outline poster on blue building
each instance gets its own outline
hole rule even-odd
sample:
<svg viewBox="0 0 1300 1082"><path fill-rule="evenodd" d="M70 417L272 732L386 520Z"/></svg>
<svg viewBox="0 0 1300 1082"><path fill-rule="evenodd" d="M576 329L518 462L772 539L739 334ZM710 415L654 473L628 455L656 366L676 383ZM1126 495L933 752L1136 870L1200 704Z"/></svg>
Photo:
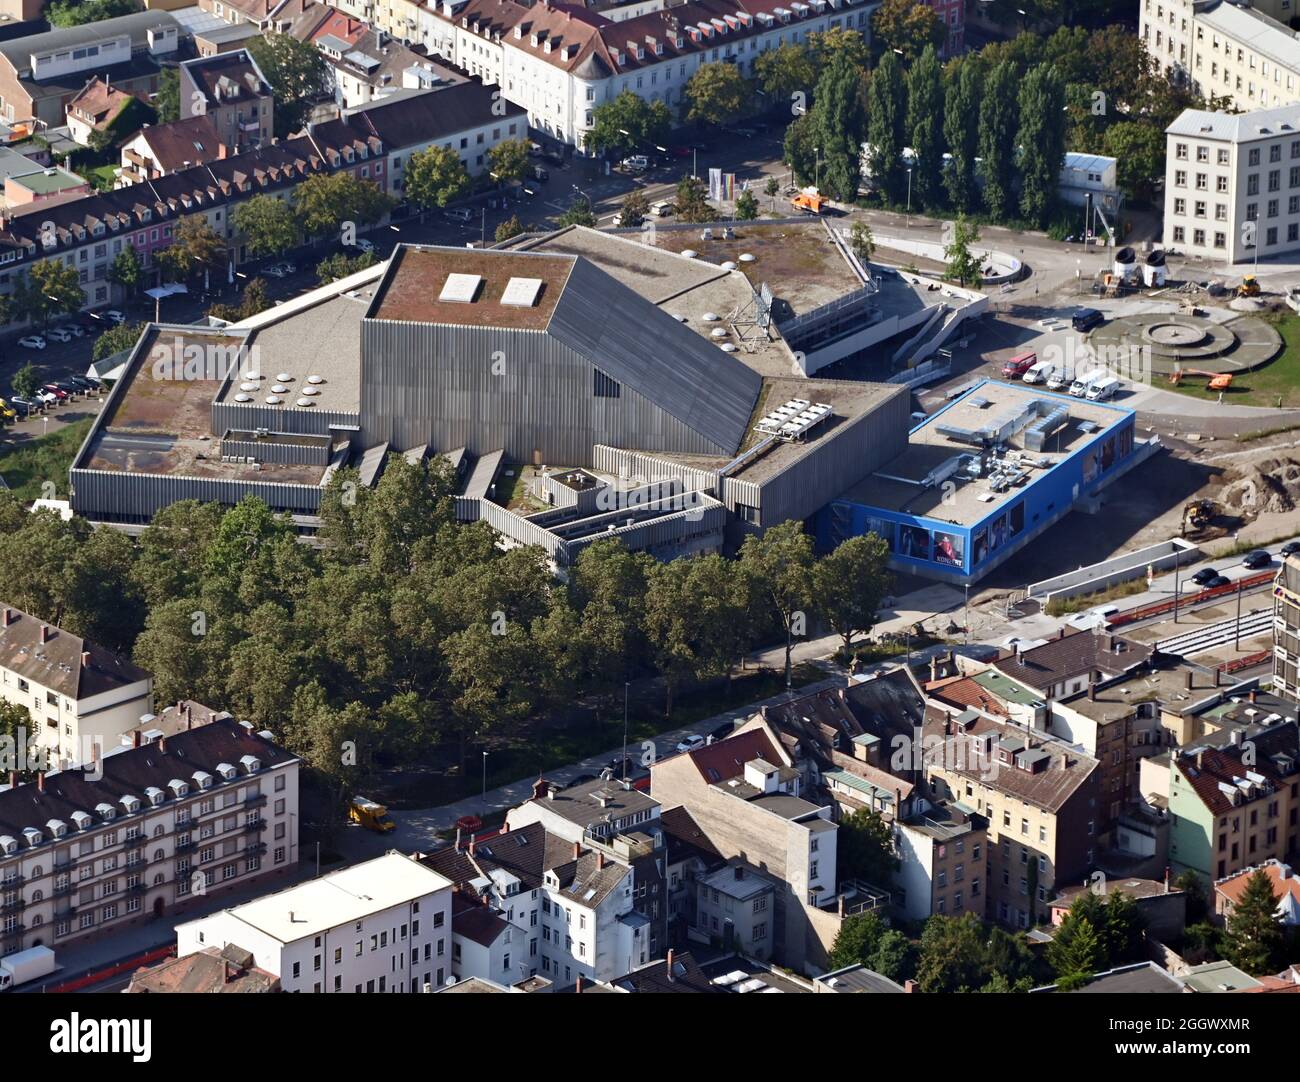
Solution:
<svg viewBox="0 0 1300 1082"><path fill-rule="evenodd" d="M996 551L1006 542L1008 534L1008 515L1004 513L994 520L988 527L988 543L990 552Z"/></svg>
<svg viewBox="0 0 1300 1082"><path fill-rule="evenodd" d="M971 568L976 567L982 563L988 555L988 532L987 527L980 527L974 533L972 539L972 557Z"/></svg>
<svg viewBox="0 0 1300 1082"><path fill-rule="evenodd" d="M933 558L935 562L951 566L961 567L964 562L964 540L961 535L941 532L936 531L933 536L934 548Z"/></svg>
<svg viewBox="0 0 1300 1082"><path fill-rule="evenodd" d="M1025 504L1023 501L1013 506L1009 512L1009 519L1008 538L1014 537L1023 531L1025 523Z"/></svg>
<svg viewBox="0 0 1300 1082"><path fill-rule="evenodd" d="M919 560L930 560L930 538L929 531L921 527L900 524L898 528L898 555Z"/></svg>
<svg viewBox="0 0 1300 1082"><path fill-rule="evenodd" d="M892 552L895 548L894 523L890 520L874 516L867 516L865 523L867 533L873 533L880 537Z"/></svg>

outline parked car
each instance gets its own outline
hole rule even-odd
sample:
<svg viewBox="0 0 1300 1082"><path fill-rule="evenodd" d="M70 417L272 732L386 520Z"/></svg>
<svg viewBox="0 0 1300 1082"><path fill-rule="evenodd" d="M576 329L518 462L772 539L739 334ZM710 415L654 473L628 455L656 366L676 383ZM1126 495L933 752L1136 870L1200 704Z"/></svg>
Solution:
<svg viewBox="0 0 1300 1082"><path fill-rule="evenodd" d="M680 753L690 752L699 749L705 745L705 738L698 734L690 734L682 739L676 746L676 751Z"/></svg>
<svg viewBox="0 0 1300 1082"><path fill-rule="evenodd" d="M675 212L676 208L672 200L663 200L655 202L651 205L650 210L651 215L658 217L665 217L670 215Z"/></svg>
<svg viewBox="0 0 1300 1082"><path fill-rule="evenodd" d="M27 414L34 412L41 409L43 404L38 400L14 395L9 400L10 404Z"/></svg>
<svg viewBox="0 0 1300 1082"><path fill-rule="evenodd" d="M33 397L43 406L47 406L55 404L58 400L57 396L51 392L39 387L33 393Z"/></svg>
<svg viewBox="0 0 1300 1082"><path fill-rule="evenodd" d="M70 332L61 327L54 327L46 331L45 337L49 340L65 343L71 341L73 336Z"/></svg>
<svg viewBox="0 0 1300 1082"><path fill-rule="evenodd" d="M536 142L530 142L529 145L528 153L533 156L541 156L543 152L542 146Z"/></svg>
<svg viewBox="0 0 1300 1082"><path fill-rule="evenodd" d="M462 223L469 223L473 217L473 213L467 208L452 208L444 211L444 217L451 221Z"/></svg>
<svg viewBox="0 0 1300 1082"><path fill-rule="evenodd" d="M29 335L19 339L18 343L21 347L29 349L42 350L46 349L46 341L41 335Z"/></svg>
<svg viewBox="0 0 1300 1082"><path fill-rule="evenodd" d="M1004 378L1011 379L1023 379L1024 375L1039 362L1035 351L1028 351L1013 356L1003 365L1001 373Z"/></svg>
<svg viewBox="0 0 1300 1082"><path fill-rule="evenodd" d="M110 309L101 313L102 317L116 324L123 324L126 320L125 315L120 311L114 309Z"/></svg>
<svg viewBox="0 0 1300 1082"><path fill-rule="evenodd" d="M1206 567L1201 569L1191 576L1190 579L1194 584L1203 586L1213 578L1218 577L1219 573L1217 570L1211 567Z"/></svg>
<svg viewBox="0 0 1300 1082"><path fill-rule="evenodd" d="M1272 555L1265 550L1261 549L1250 551L1243 559L1243 566L1252 570L1257 570L1270 566L1272 562Z"/></svg>
<svg viewBox="0 0 1300 1082"><path fill-rule="evenodd" d="M483 821L479 816L468 814L457 819L455 823L456 828L464 832L473 833L482 829L483 825Z"/></svg>
<svg viewBox="0 0 1300 1082"><path fill-rule="evenodd" d="M66 382L70 383L76 387L80 392L88 392L96 389L98 385L85 376L68 376Z"/></svg>
<svg viewBox="0 0 1300 1082"><path fill-rule="evenodd" d="M84 337L86 330L79 322L70 322L62 325L62 329L66 331L74 337L79 338Z"/></svg>
<svg viewBox="0 0 1300 1082"><path fill-rule="evenodd" d="M1231 580L1222 575L1218 575L1204 583L1204 589L1209 590L1231 585Z"/></svg>
<svg viewBox="0 0 1300 1082"><path fill-rule="evenodd" d="M361 238L356 240L353 246L360 252L373 254L375 251L375 244L370 240L365 238Z"/></svg>
<svg viewBox="0 0 1300 1082"><path fill-rule="evenodd" d="M1078 332L1087 332L1104 321L1104 314L1096 309L1084 307L1077 310L1071 321L1072 329Z"/></svg>
<svg viewBox="0 0 1300 1082"><path fill-rule="evenodd" d="M530 174L531 178L540 182L544 182L548 181L550 176L549 171L540 165L533 165L530 170Z"/></svg>
<svg viewBox="0 0 1300 1082"><path fill-rule="evenodd" d="M625 769L627 778L635 777L642 769L640 763L632 755L625 756L616 756L606 764L606 768L610 770L614 779L621 779L624 775Z"/></svg>
<svg viewBox="0 0 1300 1082"><path fill-rule="evenodd" d="M48 383L41 388L48 393L53 395L57 401L63 401L70 397L68 392L54 383Z"/></svg>
<svg viewBox="0 0 1300 1082"><path fill-rule="evenodd" d="M620 163L623 168L631 172L643 172L649 168L649 162L647 156L638 154L627 157Z"/></svg>
<svg viewBox="0 0 1300 1082"><path fill-rule="evenodd" d="M1284 558L1300 552L1300 541L1291 541L1283 545L1280 551L1280 555Z"/></svg>

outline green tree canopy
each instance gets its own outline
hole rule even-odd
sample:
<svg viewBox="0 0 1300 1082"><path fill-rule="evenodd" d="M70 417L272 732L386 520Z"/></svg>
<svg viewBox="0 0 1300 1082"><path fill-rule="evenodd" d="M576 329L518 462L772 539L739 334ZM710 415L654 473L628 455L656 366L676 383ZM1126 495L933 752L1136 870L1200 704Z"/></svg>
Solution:
<svg viewBox="0 0 1300 1082"><path fill-rule="evenodd" d="M1257 976L1274 972L1279 965L1284 939L1282 917L1277 913L1278 897L1266 872L1257 868L1247 880L1241 896L1227 917L1223 946L1225 956L1235 965L1251 975Z"/></svg>
<svg viewBox="0 0 1300 1082"><path fill-rule="evenodd" d="M247 47L273 91L275 134L284 139L301 129L312 102L324 94L329 79L329 69L323 55L311 41L300 40L287 33L269 31L248 40Z"/></svg>
<svg viewBox="0 0 1300 1082"><path fill-rule="evenodd" d="M274 256L282 254L294 246L298 238L298 228L292 209L288 203L268 194L258 194L236 206L232 213L233 222L238 232L245 240L250 251L256 256Z"/></svg>
<svg viewBox="0 0 1300 1082"><path fill-rule="evenodd" d="M706 124L720 125L732 122L741 116L751 104L752 88L733 63L713 62L703 64L692 74L685 88L685 95L689 102L688 119Z"/></svg>
<svg viewBox="0 0 1300 1082"><path fill-rule="evenodd" d="M433 146L412 154L407 163L404 181L404 191L408 199L422 209L443 207L467 194L470 184L469 176L458 154L452 149L440 146Z"/></svg>

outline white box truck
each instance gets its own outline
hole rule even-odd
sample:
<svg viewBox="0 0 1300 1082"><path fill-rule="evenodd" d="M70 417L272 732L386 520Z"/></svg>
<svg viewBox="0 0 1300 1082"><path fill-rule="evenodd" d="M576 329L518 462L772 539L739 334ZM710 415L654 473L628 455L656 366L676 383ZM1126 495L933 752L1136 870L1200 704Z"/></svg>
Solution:
<svg viewBox="0 0 1300 1082"><path fill-rule="evenodd" d="M6 991L48 975L57 970L55 952L46 946L37 946L0 958L0 991Z"/></svg>

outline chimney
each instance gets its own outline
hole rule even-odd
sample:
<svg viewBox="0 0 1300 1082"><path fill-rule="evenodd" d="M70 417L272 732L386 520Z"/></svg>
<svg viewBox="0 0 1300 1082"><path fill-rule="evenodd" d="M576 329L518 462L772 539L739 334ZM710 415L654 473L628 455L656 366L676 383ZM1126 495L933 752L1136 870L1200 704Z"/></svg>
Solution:
<svg viewBox="0 0 1300 1082"><path fill-rule="evenodd" d="M549 783L544 779L540 777L532 784L532 799L537 800L542 798L547 792L549 788Z"/></svg>
<svg viewBox="0 0 1300 1082"><path fill-rule="evenodd" d="M15 619L15 613L12 608L6 607L3 611L3 623L5 627L9 626Z"/></svg>
<svg viewBox="0 0 1300 1082"><path fill-rule="evenodd" d="M471 833L468 846L468 855L472 857L475 855L476 841L476 835Z"/></svg>
<svg viewBox="0 0 1300 1082"><path fill-rule="evenodd" d="M52 637L49 625L42 623L40 631L40 643L48 643Z"/></svg>
<svg viewBox="0 0 1300 1082"><path fill-rule="evenodd" d="M744 879L744 871L743 866L737 865L734 869L734 876L735 880L740 881Z"/></svg>
<svg viewBox="0 0 1300 1082"><path fill-rule="evenodd" d="M1090 677L1088 685L1088 698L1091 702L1096 700L1096 683Z"/></svg>
<svg viewBox="0 0 1300 1082"><path fill-rule="evenodd" d="M666 956L666 972L668 981L671 982L675 981L675 975L673 970L674 960L674 951L669 949Z"/></svg>
<svg viewBox="0 0 1300 1082"><path fill-rule="evenodd" d="M12 769L9 773L9 784L11 789L16 788L18 784L18 772Z"/></svg>
<svg viewBox="0 0 1300 1082"><path fill-rule="evenodd" d="M81 668L88 668L90 664L91 655L89 651L83 651L81 654Z"/></svg>
<svg viewBox="0 0 1300 1082"><path fill-rule="evenodd" d="M37 773L37 791L42 793L45 791L44 786L44 779L45 775L43 771Z"/></svg>
<svg viewBox="0 0 1300 1082"><path fill-rule="evenodd" d="M1185 675L1185 690L1191 691L1193 687L1193 673L1189 670Z"/></svg>
<svg viewBox="0 0 1300 1082"><path fill-rule="evenodd" d="M583 992L584 981L582 976L580 973L576 978L574 992L579 993Z"/></svg>
<svg viewBox="0 0 1300 1082"><path fill-rule="evenodd" d="M843 919L845 914L845 900L843 895L841 894L838 899L838 915L840 919Z"/></svg>
<svg viewBox="0 0 1300 1082"><path fill-rule="evenodd" d="M605 863L605 856L603 852L598 850L597 853L597 870L600 871L604 869Z"/></svg>
<svg viewBox="0 0 1300 1082"><path fill-rule="evenodd" d="M217 154L218 160L223 160L227 158L229 154L229 150L227 146L224 142L218 144Z"/></svg>
<svg viewBox="0 0 1300 1082"><path fill-rule="evenodd" d="M1058 630L1058 640L1065 638L1065 627L1061 626Z"/></svg>
<svg viewBox="0 0 1300 1082"><path fill-rule="evenodd" d="M133 748L139 748L141 745L141 731L137 728L132 733L133 740L132 744Z"/></svg>
<svg viewBox="0 0 1300 1082"><path fill-rule="evenodd" d="M938 680L938 660L937 656L931 656L929 664L931 682Z"/></svg>
<svg viewBox="0 0 1300 1082"><path fill-rule="evenodd" d="M458 853L461 851L462 841L462 829L458 826L456 830L454 845L454 851Z"/></svg>
<svg viewBox="0 0 1300 1082"><path fill-rule="evenodd" d="M575 841L573 844L573 858L575 861L579 859L581 854L581 846L579 842Z"/></svg>
<svg viewBox="0 0 1300 1082"><path fill-rule="evenodd" d="M915 980L907 979L904 984L904 993L915 993L917 986Z"/></svg>
<svg viewBox="0 0 1300 1082"><path fill-rule="evenodd" d="M1257 699L1257 692L1255 689L1251 689L1248 694L1248 698L1250 703L1254 704Z"/></svg>
<svg viewBox="0 0 1300 1082"><path fill-rule="evenodd" d="M167 750L166 744L167 740L165 734L157 740L160 753L165 754Z"/></svg>
<svg viewBox="0 0 1300 1082"><path fill-rule="evenodd" d="M1171 869L1169 865L1166 865L1164 872L1164 893L1169 893L1171 884Z"/></svg>
<svg viewBox="0 0 1300 1082"><path fill-rule="evenodd" d="M1278 876L1280 881L1286 881L1290 879L1292 875L1292 869L1290 865L1285 863L1279 863L1278 868Z"/></svg>

